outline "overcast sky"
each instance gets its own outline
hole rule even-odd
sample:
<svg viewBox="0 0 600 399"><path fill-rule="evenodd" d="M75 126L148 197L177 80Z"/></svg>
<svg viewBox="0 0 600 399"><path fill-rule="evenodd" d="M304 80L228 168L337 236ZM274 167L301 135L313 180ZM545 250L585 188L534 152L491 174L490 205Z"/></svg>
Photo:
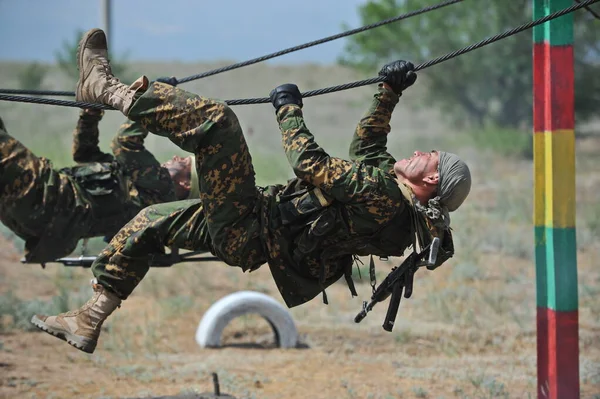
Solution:
<svg viewBox="0 0 600 399"><path fill-rule="evenodd" d="M343 32L342 23L346 23L352 28L361 26L356 9L365 0L304 0L300 1L254 0L112 0L113 29L111 45L116 54L128 53L131 60L200 61L223 59L241 61L338 33ZM102 0L0 0L0 60L30 60L53 61L55 52L65 40L72 40L77 29L87 30L93 27L102 27L101 8ZM343 48L346 39L338 40L283 56L275 61L287 63L302 62L333 63Z"/></svg>

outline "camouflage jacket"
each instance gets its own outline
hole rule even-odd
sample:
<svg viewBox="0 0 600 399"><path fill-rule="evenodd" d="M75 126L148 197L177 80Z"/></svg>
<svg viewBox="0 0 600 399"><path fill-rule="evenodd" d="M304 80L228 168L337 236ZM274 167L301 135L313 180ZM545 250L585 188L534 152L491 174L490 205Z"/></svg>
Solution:
<svg viewBox="0 0 600 399"><path fill-rule="evenodd" d="M289 307L297 306L311 299L345 274L352 292L350 275L354 257L358 255L401 256L407 247L413 244L414 235L413 222L415 215L408 201L399 188L393 169L395 159L386 151L387 135L390 131L390 117L400 97L380 86L370 107L357 126L350 147L350 160L331 157L319 146L303 120L302 111L298 106L288 105L281 108L277 115L286 155L297 177L285 186L267 186L265 194L266 201L263 221L266 250L271 271L284 300Z"/></svg>
<svg viewBox="0 0 600 399"><path fill-rule="evenodd" d="M58 179L61 185L68 185L58 189L54 216L43 236L26 246L25 259L34 262L45 262L71 253L76 247L79 239L98 236L112 236L142 209L149 205L176 200L173 183L168 172L144 146L144 140L148 133L139 123L127 121L121 126L111 144L112 154L102 152L99 147L99 137L98 123L102 118L103 110L82 110L73 137L72 155L77 165L58 170L58 176L67 177ZM63 209L63 204L69 204L69 209Z"/></svg>

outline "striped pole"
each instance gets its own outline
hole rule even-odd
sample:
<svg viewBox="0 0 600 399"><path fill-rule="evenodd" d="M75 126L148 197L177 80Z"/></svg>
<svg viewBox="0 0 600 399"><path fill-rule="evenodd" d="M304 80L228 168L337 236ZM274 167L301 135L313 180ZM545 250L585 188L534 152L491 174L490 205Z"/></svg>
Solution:
<svg viewBox="0 0 600 399"><path fill-rule="evenodd" d="M534 80L534 194L535 252L537 295L537 326L538 398L563 399L580 398L579 377L577 266L576 252L575 211L574 63L573 52L573 15L569 14L535 27L533 34L534 43L533 58ZM572 5L572 0L533 0L533 18L537 19Z"/></svg>

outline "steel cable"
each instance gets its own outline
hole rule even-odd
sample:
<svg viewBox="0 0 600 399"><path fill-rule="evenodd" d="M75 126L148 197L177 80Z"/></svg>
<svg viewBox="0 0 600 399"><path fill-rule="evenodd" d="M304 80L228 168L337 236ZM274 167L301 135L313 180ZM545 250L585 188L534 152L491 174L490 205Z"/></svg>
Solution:
<svg viewBox="0 0 600 399"><path fill-rule="evenodd" d="M415 71L419 71L467 53L508 37L532 28L536 26L593 4L600 0L586 0L562 10L557 11L542 18L524 24L463 48L441 56L415 66ZM100 104L91 104L82 102L17 96L13 96L0 94L0 100L66 106L84 108L90 108L111 109L113 108ZM383 77L379 76L374 78L308 91L301 94L305 98L345 90L376 83L383 81ZM237 99L225 101L229 105L244 105L270 103L269 97L262 97L260 98Z"/></svg>
<svg viewBox="0 0 600 399"><path fill-rule="evenodd" d="M175 78L178 84L184 83L250 65L274 58L297 51L321 44L341 38L359 33L385 25L442 8L457 3L464 1L462 0L446 0L441 3L410 12L358 28L353 29L334 35L300 45L292 47L256 58L212 70L198 74L179 79ZM34 90L20 89L0 89L0 93L6 94L25 95L73 96L75 96L75 92L69 91Z"/></svg>
<svg viewBox="0 0 600 399"><path fill-rule="evenodd" d="M405 19L432 11L463 1L464 0L448 0L441 3L403 14L398 16L344 32L297 46L286 49L246 61L219 68L199 74L183 78L178 80L179 83L185 83L194 80L210 76L242 67L250 65L297 51L355 34Z"/></svg>

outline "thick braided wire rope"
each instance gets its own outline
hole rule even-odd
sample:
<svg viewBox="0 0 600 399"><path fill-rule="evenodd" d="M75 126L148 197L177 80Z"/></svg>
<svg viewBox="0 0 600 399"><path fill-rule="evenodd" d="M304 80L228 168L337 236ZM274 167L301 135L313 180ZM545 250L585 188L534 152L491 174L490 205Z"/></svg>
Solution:
<svg viewBox="0 0 600 399"><path fill-rule="evenodd" d="M587 7L584 7L589 13L597 19L600 20L600 15L592 9L590 7L586 6ZM581 3L581 0L574 0L578 3Z"/></svg>
<svg viewBox="0 0 600 399"><path fill-rule="evenodd" d="M557 18L595 3L600 0L585 0L578 4L575 4L565 9L555 12L544 17L519 26L471 45L420 64L415 67L415 71L423 70L429 67L446 61L487 45L532 28L533 27ZM18 96L13 96L0 94L0 100L18 102L23 102L64 106L85 108L114 109L101 104L92 104L81 102ZM340 91L376 83L383 81L383 77L379 76L373 78L315 90L309 91L302 93L302 97L310 97ZM243 105L269 103L270 99L267 97L257 98L226 100L227 105Z"/></svg>
<svg viewBox="0 0 600 399"><path fill-rule="evenodd" d="M70 91L45 90L40 90L18 89L0 89L0 93L6 94L25 95L37 95L60 96L67 96L74 97L76 92Z"/></svg>
<svg viewBox="0 0 600 399"><path fill-rule="evenodd" d="M331 41L379 27L385 25L442 8L457 3L464 1L462 0L446 0L441 3L410 12L358 28L353 29L334 35L300 45L292 47L256 58L212 70L180 79L176 79L178 84L184 83L250 65L261 62L287 54ZM6 94L29 95L69 96L75 96L75 92L69 91L35 90L19 89L0 89L0 93Z"/></svg>
<svg viewBox="0 0 600 399"><path fill-rule="evenodd" d="M53 105L69 107L73 107L89 109L95 109L114 110L114 108L103 104L82 102L76 101L62 100L47 98L42 98L10 95L0 94L0 100L3 101L16 102L31 103L47 105Z"/></svg>
<svg viewBox="0 0 600 399"><path fill-rule="evenodd" d="M565 9L555 12L544 17L524 24L463 48L428 61L415 66L415 71L419 71L467 53L508 37L532 28L546 22L585 7L600 0L586 0ZM349 89L381 82L385 79L381 76L372 78L310 91L302 93L302 98L315 96ZM266 103L270 102L269 98L265 97L263 98L255 98L235 100L228 100L227 105L242 105Z"/></svg>
<svg viewBox="0 0 600 399"><path fill-rule="evenodd" d="M341 33L293 47L288 48L283 50L242 62L219 68L199 74L183 78L178 80L179 83L185 83L194 80L203 78L242 67L265 61L266 60L304 49L358 33L412 17L422 14L450 5L463 1L464 0L448 0L441 3L410 12L391 18L361 27L349 30Z"/></svg>

